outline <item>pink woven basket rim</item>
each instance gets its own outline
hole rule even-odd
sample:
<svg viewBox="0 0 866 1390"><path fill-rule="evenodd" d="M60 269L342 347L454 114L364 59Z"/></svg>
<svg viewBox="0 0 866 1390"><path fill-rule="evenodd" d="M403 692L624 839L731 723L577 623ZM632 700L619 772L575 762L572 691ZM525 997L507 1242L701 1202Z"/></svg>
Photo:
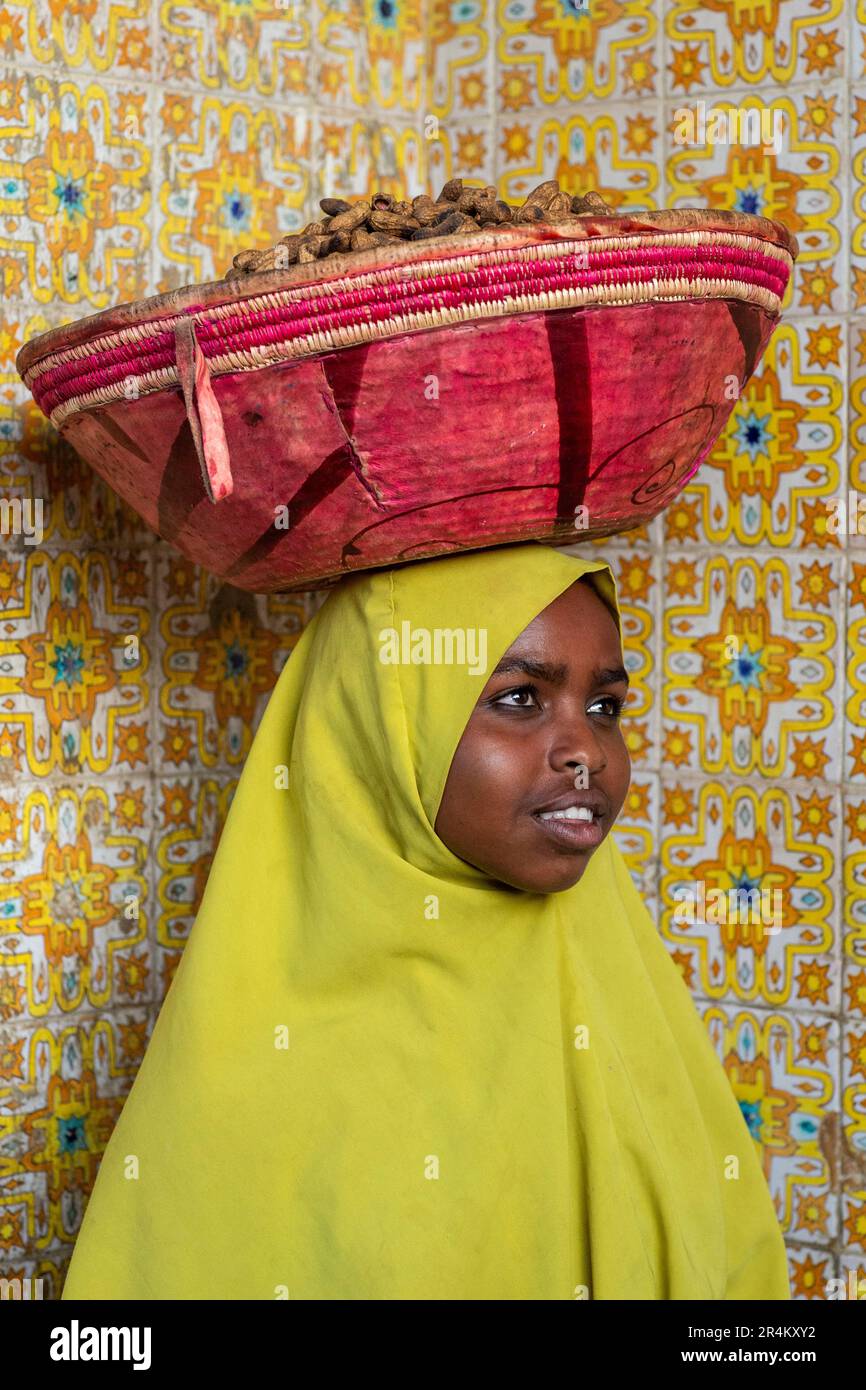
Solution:
<svg viewBox="0 0 866 1390"><path fill-rule="evenodd" d="M198 284L108 308L35 336L18 351L15 368L22 377L41 359L87 341L144 322L176 317L182 313L201 313L220 304L239 303L273 291L299 289L330 279L345 279L363 276L388 264L396 268L420 260L436 259L445 262L466 254L509 246L523 247L555 240L588 240L626 236L657 236L685 231L724 232L753 237L785 251L794 259L798 251L796 239L784 225L766 218L724 210L682 209L616 216L580 218L580 225L506 224L503 228L476 234L411 241L347 255L337 255L282 270L251 275L231 281L219 280Z"/></svg>
<svg viewBox="0 0 866 1390"><path fill-rule="evenodd" d="M446 263L424 276L346 288L335 286L333 294L306 298L301 288L290 303L277 296L266 307L252 308L248 302L215 306L197 317L196 330L204 357L211 359L309 336L360 323L390 320L397 311L420 313L463 304L504 302L515 293L535 295L563 290L623 287L660 281L716 282L729 280L760 288L781 301L791 272L785 259L761 252L760 244L752 247L722 243L635 243L626 247L596 250L590 242L585 253L516 260L502 259L455 270ZM123 381L128 376L173 368L175 358L174 329L160 320L138 324L135 341L120 341L87 353L83 344L65 360L43 368L30 384L35 398L46 415L77 396Z"/></svg>

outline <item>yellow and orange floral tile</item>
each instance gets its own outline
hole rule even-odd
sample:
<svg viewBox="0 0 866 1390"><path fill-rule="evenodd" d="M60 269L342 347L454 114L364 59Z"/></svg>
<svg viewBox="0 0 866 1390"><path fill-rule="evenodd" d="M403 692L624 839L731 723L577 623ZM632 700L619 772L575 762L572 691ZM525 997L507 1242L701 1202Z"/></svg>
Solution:
<svg viewBox="0 0 866 1390"><path fill-rule="evenodd" d="M434 138L439 118L446 118L449 124L455 119L487 116L493 108L503 112L527 102L525 81L519 81L516 88L509 90L507 79L496 81L494 36L492 25L495 0L474 0L470 4L456 5L436 0L425 4L425 45L423 99L423 127L425 138Z"/></svg>
<svg viewBox="0 0 866 1390"><path fill-rule="evenodd" d="M661 89L660 0L593 0L586 6L537 4L532 0L497 0L494 17L498 109L518 109L525 106L583 103L588 100L650 97Z"/></svg>
<svg viewBox="0 0 866 1390"><path fill-rule="evenodd" d="M79 551L24 547L0 559L0 785L27 776L96 774L148 770L156 758L169 770L242 762L267 698L308 616L303 595L254 596L224 585L158 541L153 547L135 551ZM151 711L151 644L158 647L156 708ZM158 627L152 628L152 613L159 614Z"/></svg>
<svg viewBox="0 0 866 1390"><path fill-rule="evenodd" d="M836 1244L839 1235L838 1170L838 1124L839 1024L834 1018L818 1018L795 1011L771 1012L705 1002L698 1009L745 1119L744 1142L751 1142L761 1162L783 1232L792 1253L800 1242L819 1249Z"/></svg>
<svg viewBox="0 0 866 1390"><path fill-rule="evenodd" d="M691 991L710 999L734 998L750 1004L825 1014L839 1012L841 981L841 906L837 881L841 857L840 792L824 782L805 790L796 783L755 784L752 779L738 783L694 776L662 774L660 816L661 896L660 932Z"/></svg>
<svg viewBox="0 0 866 1390"><path fill-rule="evenodd" d="M160 614L156 638L159 672L151 756L164 773L188 774L192 770L241 767L268 698L306 620L308 612L303 595L254 595L220 583L215 577L180 557L164 541L156 545L156 610Z"/></svg>
<svg viewBox="0 0 866 1390"><path fill-rule="evenodd" d="M390 113L372 116L323 107L314 110L311 126L311 167L307 217L320 217L319 199L326 197L354 198L380 190L399 198L416 196L424 190L424 172L429 153L442 147L427 137L417 120L401 120Z"/></svg>
<svg viewBox="0 0 866 1390"><path fill-rule="evenodd" d="M660 777L658 772L633 770L630 784L621 813L611 833L628 866L630 873L653 920L657 919L659 913L658 882L659 873L658 854L658 835L660 792Z"/></svg>
<svg viewBox="0 0 866 1390"><path fill-rule="evenodd" d="M857 522L849 527L849 548L858 554L858 559L866 559L866 314L861 312L854 320L849 345L849 405L848 438L849 466L846 491L851 490L856 492L854 513Z"/></svg>
<svg viewBox="0 0 866 1390"><path fill-rule="evenodd" d="M839 1259L838 1275L841 1287L845 1292L844 1297L854 1299L858 1298L862 1299L866 1290L866 1254L852 1254L843 1252ZM864 1214L861 1210L858 1220L862 1223Z"/></svg>
<svg viewBox="0 0 866 1390"><path fill-rule="evenodd" d="M173 0L153 0L156 13L155 77L160 86L188 84L200 89L215 89L276 98L278 102L307 100L312 90L311 49L315 25L310 0L251 0L240 5L236 0L196 0L196 4L180 5Z"/></svg>
<svg viewBox="0 0 866 1390"><path fill-rule="evenodd" d="M866 75L866 0L850 0L849 8L850 22L850 44L849 73L853 83Z"/></svg>
<svg viewBox="0 0 866 1390"><path fill-rule="evenodd" d="M842 863L842 1008L843 1012L840 1149L840 1179L846 1248L866 1257L866 791L852 791L844 795L844 859Z"/></svg>
<svg viewBox="0 0 866 1390"><path fill-rule="evenodd" d="M664 5L664 54L666 91L702 95L744 84L787 85L820 79L822 85L843 74L848 38L845 0L824 0L817 5L805 0L742 0L732 5L723 0L672 0Z"/></svg>
<svg viewBox="0 0 866 1390"><path fill-rule="evenodd" d="M57 548L67 544L87 548L103 545L128 549L149 545L155 536L143 521L78 455L42 414L15 371L14 358L21 346L37 334L77 316L67 308L61 316L21 302L0 307L0 496L19 504L30 540L17 547L11 538L4 543L0 565L0 619L9 616L25 580L25 561L35 545Z"/></svg>
<svg viewBox="0 0 866 1390"><path fill-rule="evenodd" d="M611 549L599 553L610 562L615 577L621 610L624 659L630 680L629 692L624 710L622 727L633 770L641 772L659 767L660 731L657 689L659 674L657 645L662 613L661 578L661 555L632 550L621 553Z"/></svg>
<svg viewBox="0 0 866 1390"><path fill-rule="evenodd" d="M73 1246L69 1244L57 1244L52 1252L33 1257L21 1257L17 1259L6 1256L0 1243L0 1276L12 1282L17 1279L21 1282L22 1294L25 1288L33 1289L31 1296L53 1301L59 1300L70 1262ZM14 1229L14 1217L11 1213L5 1220L0 1215L0 1240ZM29 1280L31 1284L25 1284L24 1280Z"/></svg>
<svg viewBox="0 0 866 1390"><path fill-rule="evenodd" d="M492 121L486 112L473 116L466 116L441 122L435 128L436 138L422 141L419 151L419 163L410 170L414 175L416 166L422 185L417 191L406 179L407 197L418 191L426 192L435 198L448 180L460 177L471 183L493 184L499 182L495 175L496 143ZM504 196L500 187L500 196Z"/></svg>
<svg viewBox="0 0 866 1390"><path fill-rule="evenodd" d="M663 629L664 675L662 686L662 765L676 770L764 777L819 777L831 783L840 781L842 762L842 685L845 632L831 608L818 606L811 584L812 560L790 564L786 555L755 553L739 554L700 549L669 560ZM841 587L841 558L829 555L821 564L820 583L829 594ZM823 828L823 812L815 828Z"/></svg>
<svg viewBox="0 0 866 1390"><path fill-rule="evenodd" d="M845 546L845 534L834 534L828 524L835 514L832 503L846 495L845 428L845 321L790 320L777 327L762 361L735 404L725 428L695 477L664 515L665 536L671 547L707 542L744 548L761 545L785 549L809 547L819 551L799 573L802 602L819 610L837 610L839 599L838 584L830 577L834 559ZM677 583L686 583L683 570L669 573L670 595L675 597Z"/></svg>
<svg viewBox="0 0 866 1390"><path fill-rule="evenodd" d="M507 201L519 205L533 188L546 179L556 178L563 189L574 194L595 190L617 211L644 211L661 206L660 177L663 144L657 107L617 103L546 109L535 104L528 110L516 112L511 119L498 119L492 165L489 161L476 169L464 168L455 157L452 173L478 177L493 169L500 195Z"/></svg>
<svg viewBox="0 0 866 1390"><path fill-rule="evenodd" d="M792 1298L797 1301L826 1301L840 1296L841 1263L839 1256L830 1251L802 1243L785 1242L788 1258L788 1272Z"/></svg>
<svg viewBox="0 0 866 1390"><path fill-rule="evenodd" d="M334 4L324 0L306 0L291 7L309 15L314 59L313 100L323 110L332 106L372 108L385 115L408 116L421 110L425 89L425 42L429 25L439 19L440 31L457 17L450 8L428 18L427 0L370 0L364 4Z"/></svg>
<svg viewBox="0 0 866 1390"><path fill-rule="evenodd" d="M665 169L669 206L716 208L759 215L779 221L798 237L799 255L783 304L783 311L812 315L838 315L848 309L849 204L843 195L845 86L828 82L803 91L728 92L708 105L702 97L665 103ZM753 111L752 120L769 122L760 144L731 143L726 139L709 141L699 121L702 101L706 120L709 110L725 112L725 122ZM682 116L692 112L693 124Z"/></svg>
<svg viewBox="0 0 866 1390"><path fill-rule="evenodd" d="M837 1179L842 1195L842 1211L844 1227L843 1241L845 1250L866 1255L866 1020L852 1012L843 1022L842 1045L840 1147L840 1164Z"/></svg>
<svg viewBox="0 0 866 1390"><path fill-rule="evenodd" d="M132 551L60 550L27 546L0 559L4 600L0 628L0 777L16 778L61 773L68 776L102 774L113 768L132 771L146 763L143 747L150 716L150 652L153 599L151 548Z"/></svg>
<svg viewBox="0 0 866 1390"><path fill-rule="evenodd" d="M635 547L641 550L645 548L660 550L663 542L663 513L650 521L641 523L628 530L620 532L608 537L596 538L588 543L601 553L593 558L606 558L609 551L616 555L621 549Z"/></svg>
<svg viewBox="0 0 866 1390"><path fill-rule="evenodd" d="M852 207L851 306L856 313L866 310L866 81L860 80L860 90L851 91L851 170L852 174L851 203ZM864 55L866 55L866 18L864 18L861 37ZM866 79L866 59L864 59L862 76Z"/></svg>
<svg viewBox="0 0 866 1390"><path fill-rule="evenodd" d="M155 997L157 1004L164 998L194 922L239 778L225 775L186 777L166 772L155 779L154 792L155 814L149 870L153 891L153 917L157 967Z"/></svg>
<svg viewBox="0 0 866 1390"><path fill-rule="evenodd" d="M0 1023L13 1024L78 1010L151 1004L154 994L153 946L147 934L153 911L148 864L151 842L153 787L149 777L22 781L0 786L0 929L3 933L0 973Z"/></svg>
<svg viewBox="0 0 866 1390"><path fill-rule="evenodd" d="M139 84L118 85L69 69L60 77L49 71L26 72L3 66L0 70L0 110L2 114L0 153L0 287L4 301L22 299L41 304L81 305L80 314L147 294L150 277L152 151L155 134L152 112L153 91Z"/></svg>
<svg viewBox="0 0 866 1390"><path fill-rule="evenodd" d="M126 80L147 80L153 74L153 54L151 34L152 0L65 0L62 5L53 0L4 0L0 13L0 56L13 64L85 70Z"/></svg>
<svg viewBox="0 0 866 1390"><path fill-rule="evenodd" d="M154 174L154 197L157 228L155 238L154 289L161 294L180 286L222 278L240 249L270 246L282 235L305 225L304 205L309 196L310 123L305 108L252 103L246 98L168 88L159 90L156 108L157 151Z"/></svg>
<svg viewBox="0 0 866 1390"><path fill-rule="evenodd" d="M845 855L841 885L843 903L846 1009L850 1014L866 1021L866 786L856 790L847 790L843 795L843 843Z"/></svg>
<svg viewBox="0 0 866 1390"><path fill-rule="evenodd" d="M81 1013L72 1020L56 1018L30 1021L12 1031L0 1023L0 1268L7 1277L24 1260L37 1259L39 1272L64 1261L65 1246L75 1237L103 1152L133 1081L151 1033L155 1015L153 1009L140 1005L121 1008L110 1014Z"/></svg>
<svg viewBox="0 0 866 1390"><path fill-rule="evenodd" d="M852 548L848 557L849 575L847 587L848 609L846 683L844 706L839 706L844 712L845 741L844 752L844 780L852 784L863 786L866 782L866 552Z"/></svg>

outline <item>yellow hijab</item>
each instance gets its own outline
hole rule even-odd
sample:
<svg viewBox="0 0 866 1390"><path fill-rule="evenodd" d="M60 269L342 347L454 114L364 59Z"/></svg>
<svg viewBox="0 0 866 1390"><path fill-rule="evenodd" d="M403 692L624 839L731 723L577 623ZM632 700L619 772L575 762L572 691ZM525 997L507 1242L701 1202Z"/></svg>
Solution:
<svg viewBox="0 0 866 1390"><path fill-rule="evenodd" d="M502 652L537 614L583 574L616 606L614 578L606 565L531 543L345 579L308 626L275 686L234 797L195 923L129 1097L107 1147L71 1263L65 1299L789 1299L785 1248L754 1142L698 1014L610 835L595 853L580 883L559 894L529 894L503 886L452 855L432 830L451 759L476 700ZM487 630L487 674L472 675L466 664L385 664L381 633L417 629Z"/></svg>

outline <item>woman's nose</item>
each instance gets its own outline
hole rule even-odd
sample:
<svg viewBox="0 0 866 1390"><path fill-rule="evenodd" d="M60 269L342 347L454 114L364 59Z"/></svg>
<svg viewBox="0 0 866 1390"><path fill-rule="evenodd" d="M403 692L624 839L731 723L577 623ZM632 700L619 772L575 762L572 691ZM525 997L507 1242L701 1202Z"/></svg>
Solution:
<svg viewBox="0 0 866 1390"><path fill-rule="evenodd" d="M586 768L589 776L597 775L606 767L607 758L596 731L587 718L570 721L567 727L561 730L551 747L549 755L550 764L552 769L576 774L580 769Z"/></svg>

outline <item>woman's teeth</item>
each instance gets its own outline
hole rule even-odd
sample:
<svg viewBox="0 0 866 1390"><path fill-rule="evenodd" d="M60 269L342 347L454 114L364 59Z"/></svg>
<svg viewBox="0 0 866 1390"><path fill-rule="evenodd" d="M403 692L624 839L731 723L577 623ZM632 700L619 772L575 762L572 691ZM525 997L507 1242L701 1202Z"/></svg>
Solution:
<svg viewBox="0 0 866 1390"><path fill-rule="evenodd" d="M563 809L544 813L539 813L539 818L544 820L559 819L590 821L594 820L594 815L591 809L587 807L572 806Z"/></svg>

